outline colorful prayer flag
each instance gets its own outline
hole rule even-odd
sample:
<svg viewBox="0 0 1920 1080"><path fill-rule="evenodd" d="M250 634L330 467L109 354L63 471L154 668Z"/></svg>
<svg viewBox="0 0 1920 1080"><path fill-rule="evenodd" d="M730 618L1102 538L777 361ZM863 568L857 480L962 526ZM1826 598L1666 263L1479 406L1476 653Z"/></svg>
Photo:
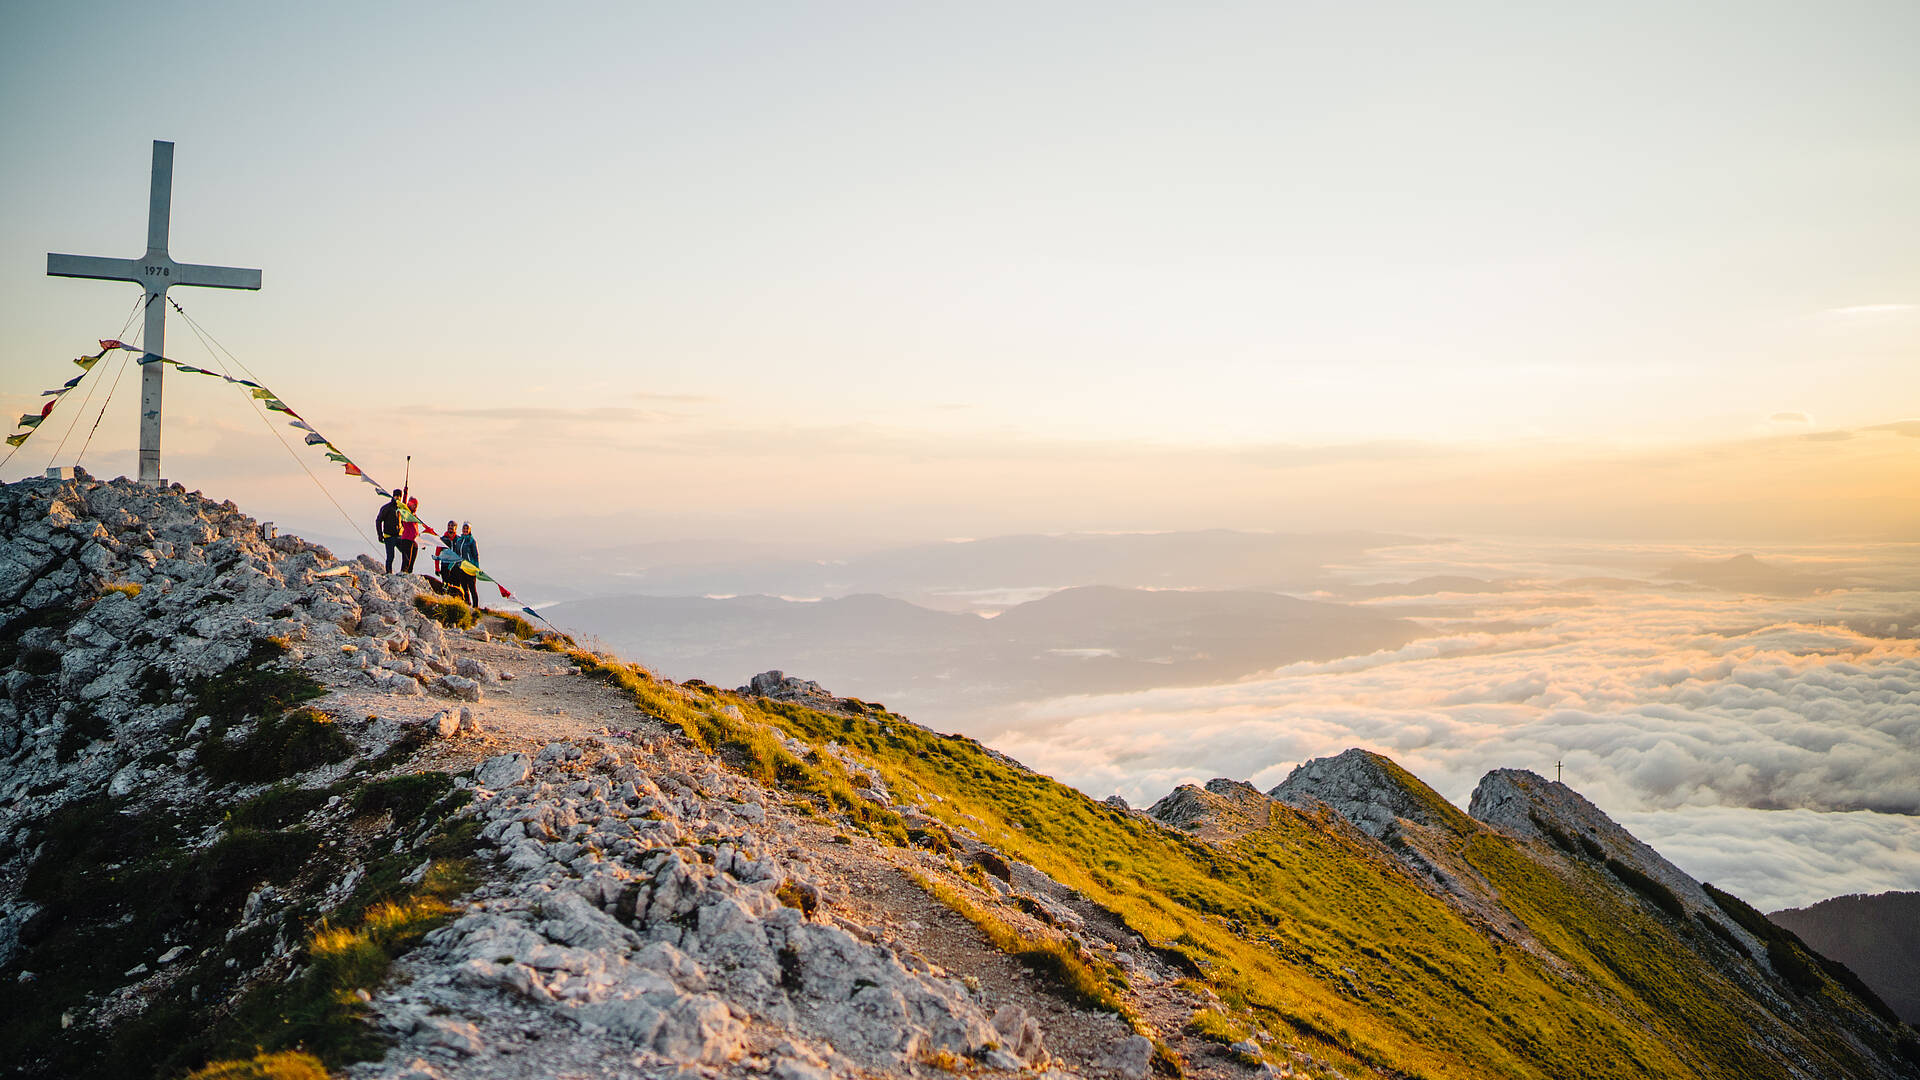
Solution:
<svg viewBox="0 0 1920 1080"><path fill-rule="evenodd" d="M305 441L305 445L324 445L328 442L325 438L317 433L311 433L306 436Z"/></svg>
<svg viewBox="0 0 1920 1080"><path fill-rule="evenodd" d="M84 370L90 370L92 366L97 363L100 358L99 356L82 356L74 359L73 362Z"/></svg>
<svg viewBox="0 0 1920 1080"><path fill-rule="evenodd" d="M349 461L345 463L344 468L346 475L355 476L362 476L364 475L358 466Z"/></svg>
<svg viewBox="0 0 1920 1080"><path fill-rule="evenodd" d="M495 582L497 588L501 597L507 599L513 599L513 596L505 586Z"/></svg>
<svg viewBox="0 0 1920 1080"><path fill-rule="evenodd" d="M145 353L135 362L140 365L147 365L153 363L160 362L165 359L157 354L149 353Z"/></svg>
<svg viewBox="0 0 1920 1080"><path fill-rule="evenodd" d="M463 560L458 566L463 572L477 576L480 572L478 566L472 562Z"/></svg>
<svg viewBox="0 0 1920 1080"><path fill-rule="evenodd" d="M17 447L23 444L32 432L23 432L18 434L7 437L5 441L10 445Z"/></svg>
<svg viewBox="0 0 1920 1080"><path fill-rule="evenodd" d="M126 345L115 339L100 339L99 342L103 353L113 349L119 349L131 351L132 347Z"/></svg>

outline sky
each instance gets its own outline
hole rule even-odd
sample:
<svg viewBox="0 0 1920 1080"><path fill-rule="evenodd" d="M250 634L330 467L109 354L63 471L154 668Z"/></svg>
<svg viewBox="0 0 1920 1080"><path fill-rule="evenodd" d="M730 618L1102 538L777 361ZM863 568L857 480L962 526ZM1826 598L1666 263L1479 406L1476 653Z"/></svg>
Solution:
<svg viewBox="0 0 1920 1080"><path fill-rule="evenodd" d="M264 270L262 291L174 290L193 320L378 479L418 478L424 514L471 519L482 534L540 544L564 516L582 544L698 538L856 544L1032 530L1330 526L1598 535L1811 538L1912 535L1920 384L1920 69L1910 62L1920 8L1896 1L1827 4L1054 4L510 5L0 4L0 407L24 412L131 313L133 286L45 277L45 253L138 255L151 139L175 141L174 257ZM228 385L168 376L166 475L312 533L367 529L371 491L282 446ZM73 402L9 464L4 480L74 459L105 476L133 470L135 375ZM166 351L189 364L217 359L176 316Z"/></svg>
<svg viewBox="0 0 1920 1080"><path fill-rule="evenodd" d="M1909 622L1920 487L1920 9L1906 0L1706 3L794 4L43 4L0 0L0 410L32 411L99 337L138 338L132 286L46 277L45 254L140 255L152 140L174 141L173 257L263 270L260 292L177 288L166 353L190 365L242 364L384 484L410 477L429 520L470 519L501 578L558 589L556 549L827 555L926 540L1062 531L1377 529L1458 540L1447 564L1507 577L1561 542L1608 550L1796 550L1880 575L1819 605L1632 589L1572 605L1552 590L1462 600L1463 618L1525 623L1524 632L1439 634L1395 655L1286 670L1230 686L1039 702L995 722L994 744L1083 787L1149 801L1177 781L1248 772L1266 787L1302 758L1361 744L1390 753L1458 801L1487 767L1567 761L1594 799L1690 869L1767 904L1919 883L1912 639L1828 626L1850 604ZM164 475L347 552L366 547L377 499L221 381L168 375ZM103 476L133 472L138 375L118 356L101 364L0 474L3 481L76 462Z"/></svg>

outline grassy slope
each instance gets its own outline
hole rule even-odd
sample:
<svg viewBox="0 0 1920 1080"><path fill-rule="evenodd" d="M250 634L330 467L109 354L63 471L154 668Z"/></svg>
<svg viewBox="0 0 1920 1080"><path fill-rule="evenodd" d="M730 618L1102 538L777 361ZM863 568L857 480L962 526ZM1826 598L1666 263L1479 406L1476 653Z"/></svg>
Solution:
<svg viewBox="0 0 1920 1080"><path fill-rule="evenodd" d="M1582 888L1547 870L1516 842L1481 829L1435 794L1436 809L1462 826L1462 854L1486 874L1519 916L1581 975L1569 981L1521 949L1490 939L1415 884L1398 863L1339 823L1286 807L1277 807L1271 826L1223 850L1210 849L990 754L971 740L936 735L881 712L874 719L824 714L784 703L715 695L710 709L644 684L641 700L662 712L693 712L695 729L732 703L744 716L721 725L744 745L763 721L811 743L832 739L870 759L900 795L933 794L928 811L1066 882L1117 913L1151 941L1201 960L1208 981L1251 1022L1316 1043L1322 1053L1414 1076L1593 1077L1621 1075L1763 1077L1787 1073L1747 1042L1758 1011L1728 982L1654 914L1610 888ZM1774 1029L1776 1035L1840 1074L1859 1066L1842 1040Z"/></svg>

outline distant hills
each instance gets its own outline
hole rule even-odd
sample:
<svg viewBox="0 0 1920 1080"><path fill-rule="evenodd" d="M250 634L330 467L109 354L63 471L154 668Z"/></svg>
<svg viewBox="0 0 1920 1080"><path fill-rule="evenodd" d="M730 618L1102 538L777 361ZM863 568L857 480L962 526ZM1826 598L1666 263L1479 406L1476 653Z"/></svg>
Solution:
<svg viewBox="0 0 1920 1080"><path fill-rule="evenodd" d="M1677 564L1659 572L1656 576L1662 579L1692 583L1726 591L1779 596L1805 596L1842 587L1845 583L1836 578L1807 574L1765 562L1750 554L1740 554L1723 560L1709 561L1703 560Z"/></svg>
<svg viewBox="0 0 1920 1080"><path fill-rule="evenodd" d="M1357 560L1370 550L1430 542L1410 536L1357 532L1287 534L1204 530L1161 533L1088 533L1012 536L915 544L827 559L779 559L727 550L713 558L699 560L682 547L607 551L593 555L591 567L570 567L569 576L575 586L597 594L640 593L657 596L763 595L810 598L877 593L944 610L997 610L1018 599L1030 599L1032 591L1084 585L1289 592L1304 592L1325 586L1330 580L1326 567Z"/></svg>
<svg viewBox="0 0 1920 1080"><path fill-rule="evenodd" d="M1792 931L1823 954L1848 966L1882 997L1906 1023L1920 1025L1920 892L1891 892L1874 895L1850 895L1825 900L1805 908L1771 912L1767 918Z"/></svg>
<svg viewBox="0 0 1920 1080"><path fill-rule="evenodd" d="M1243 590L1161 590L1086 585L1011 606L995 618L933 610L871 593L805 603L762 596L723 598L628 596L556 604L549 616L663 670L737 684L773 665L866 696L919 708L1223 682L1296 661L1323 660L1399 647L1424 635L1418 624L1362 608Z"/></svg>

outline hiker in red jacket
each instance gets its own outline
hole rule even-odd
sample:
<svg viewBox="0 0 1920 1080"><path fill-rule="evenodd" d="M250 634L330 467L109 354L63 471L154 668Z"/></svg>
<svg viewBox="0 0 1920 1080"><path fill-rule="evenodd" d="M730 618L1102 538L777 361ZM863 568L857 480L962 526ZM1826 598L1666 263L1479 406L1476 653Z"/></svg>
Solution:
<svg viewBox="0 0 1920 1080"><path fill-rule="evenodd" d="M458 535L456 522L449 521L444 532L439 537L440 546L436 548L434 559L439 578L454 594L464 596L463 574L458 567L462 557L454 545Z"/></svg>

